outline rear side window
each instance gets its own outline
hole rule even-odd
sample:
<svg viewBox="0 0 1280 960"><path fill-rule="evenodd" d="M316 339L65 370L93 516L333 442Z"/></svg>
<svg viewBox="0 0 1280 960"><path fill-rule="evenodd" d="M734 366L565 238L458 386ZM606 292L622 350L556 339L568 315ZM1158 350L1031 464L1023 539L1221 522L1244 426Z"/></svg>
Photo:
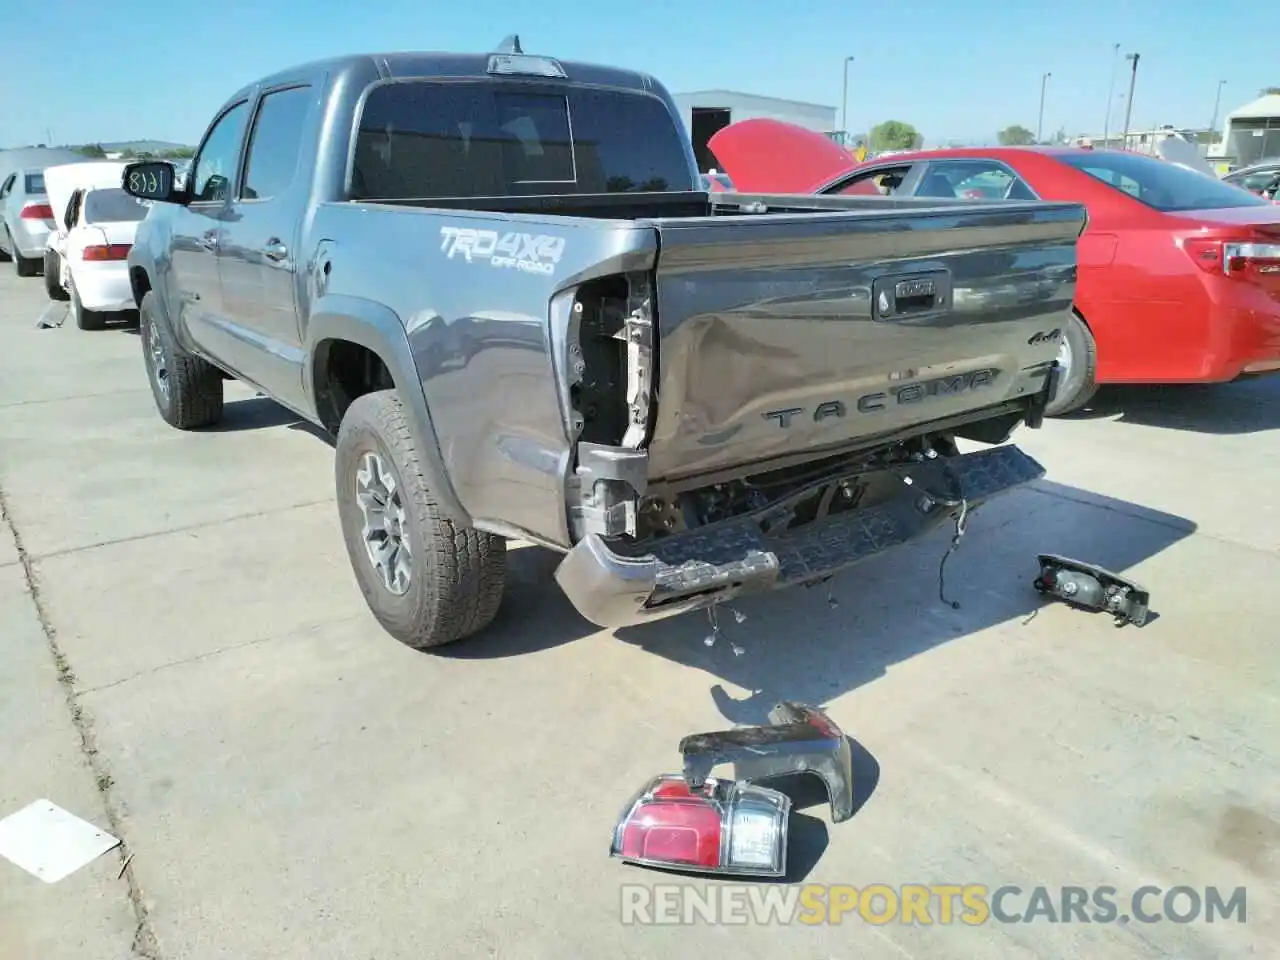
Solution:
<svg viewBox="0 0 1280 960"><path fill-rule="evenodd" d="M291 186L297 170L304 127L311 102L310 87L301 86L270 92L262 98L250 137L242 199L267 199L281 195Z"/></svg>
<svg viewBox="0 0 1280 960"><path fill-rule="evenodd" d="M25 174L25 193L29 195L36 194L46 194L46 189L44 177L42 173Z"/></svg>
<svg viewBox="0 0 1280 960"><path fill-rule="evenodd" d="M369 91L361 116L352 167L351 192L354 199L395 199L696 190L677 122L659 99L642 93L496 81L464 82L409 81L378 85Z"/></svg>
<svg viewBox="0 0 1280 960"><path fill-rule="evenodd" d="M1268 205L1266 201L1236 186L1170 162L1134 153L1082 151L1078 154L1057 154L1056 159L1095 178L1159 211L1170 212Z"/></svg>
<svg viewBox="0 0 1280 960"><path fill-rule="evenodd" d="M119 188L94 189L84 196L84 222L90 224L100 223L137 222L144 219L149 208L140 201Z"/></svg>

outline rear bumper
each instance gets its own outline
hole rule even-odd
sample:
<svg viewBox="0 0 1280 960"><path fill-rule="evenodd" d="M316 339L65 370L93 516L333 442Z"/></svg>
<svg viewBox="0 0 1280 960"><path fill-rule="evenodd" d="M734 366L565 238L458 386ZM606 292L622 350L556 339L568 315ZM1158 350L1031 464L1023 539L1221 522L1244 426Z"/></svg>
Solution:
<svg viewBox="0 0 1280 960"><path fill-rule="evenodd" d="M45 221L37 220L16 220L13 232L13 239L19 254L25 258L42 259L50 231L49 225Z"/></svg>
<svg viewBox="0 0 1280 960"><path fill-rule="evenodd" d="M81 262L72 267L72 280L83 307L89 310L107 312L136 309L130 282L127 262L95 263Z"/></svg>
<svg viewBox="0 0 1280 960"><path fill-rule="evenodd" d="M631 557L617 554L597 535L588 535L568 553L555 572L557 581L578 611L588 620L607 629L630 626L708 606L738 595L820 580L890 548L911 542L955 516L956 510L931 501L924 491L955 498L948 467L969 507L1044 476L1042 465L1011 444L954 457L891 469L912 479L898 498L870 507L836 515L781 537L764 534L755 516L746 516L662 539L650 555Z"/></svg>

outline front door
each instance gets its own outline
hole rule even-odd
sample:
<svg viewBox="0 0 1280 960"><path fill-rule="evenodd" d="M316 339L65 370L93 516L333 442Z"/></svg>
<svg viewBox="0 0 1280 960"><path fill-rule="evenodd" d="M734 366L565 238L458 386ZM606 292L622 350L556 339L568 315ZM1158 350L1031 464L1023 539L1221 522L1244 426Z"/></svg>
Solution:
<svg viewBox="0 0 1280 960"><path fill-rule="evenodd" d="M241 351L245 362L239 373L294 408L305 405L306 395L303 389L304 354L298 317L296 286L298 275L300 228L308 202L309 178L304 175L301 151L309 118L320 103L313 88L303 85L267 90L259 101L249 138L241 187L227 209L219 251L219 266L227 331L249 343L252 349Z"/></svg>
<svg viewBox="0 0 1280 960"><path fill-rule="evenodd" d="M241 101L222 113L211 126L192 164L188 180L191 200L172 217L170 248L171 262L171 285L177 302L169 304L180 340L194 344L213 356L221 358L220 345L212 334L213 328L223 309L219 279L217 254L248 117L248 101Z"/></svg>

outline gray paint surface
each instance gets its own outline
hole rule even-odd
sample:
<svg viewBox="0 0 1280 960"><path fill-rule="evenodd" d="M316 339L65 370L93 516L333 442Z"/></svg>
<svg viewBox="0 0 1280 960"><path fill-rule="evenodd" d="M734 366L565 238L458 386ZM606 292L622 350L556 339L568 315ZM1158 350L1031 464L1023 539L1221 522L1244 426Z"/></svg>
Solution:
<svg viewBox="0 0 1280 960"><path fill-rule="evenodd" d="M133 333L33 329L45 299L41 283L0 272L0 487L6 502L0 570L0 814L44 796L96 822L116 811L127 847L51 888L0 862L0 956L49 960L123 960L137 923L119 867L128 853L159 960L315 960L715 956L956 959L1021 957L1215 960L1277 956L1280 674L1273 646L1280 613L1280 378L1203 389L1127 390L1094 416L1053 422L1019 441L1051 470L1048 479L976 513L947 573L961 610L940 606L932 588L947 532L836 578L833 609L811 590L741 602L715 647L704 647L705 618L672 620L614 634L587 626L548 583L557 557L527 545L511 552L511 592L492 634L445 654L414 654L378 629L349 573L332 502L332 451L285 410L231 384L224 428L197 436L177 434L157 417ZM1249 923L872 926L849 917L840 926L622 926L623 884L722 886L620 866L604 854L617 811L648 776L677 768L680 736L760 719L776 698L821 701L875 762L859 765L859 789L871 794L852 820L833 827L822 804L792 817L795 875L819 883L1114 884L1123 894L1145 883L1249 887ZM1139 632L1054 604L1032 619L1034 555L1049 548L1125 570L1151 588L1159 618ZM7 527L20 530L100 765L111 784L99 795Z"/></svg>

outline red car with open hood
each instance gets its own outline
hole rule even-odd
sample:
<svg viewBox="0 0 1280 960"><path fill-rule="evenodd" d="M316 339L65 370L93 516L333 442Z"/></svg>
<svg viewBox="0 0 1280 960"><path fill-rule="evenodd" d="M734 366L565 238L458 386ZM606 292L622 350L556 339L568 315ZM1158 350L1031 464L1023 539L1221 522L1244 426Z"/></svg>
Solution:
<svg viewBox="0 0 1280 960"><path fill-rule="evenodd" d="M1074 201L1085 203L1090 221L1079 242L1076 310L1061 345L1062 385L1049 413L1056 416L1085 406L1100 383L1212 383L1280 370L1280 207L1237 187L1165 160L1128 152L1069 147L1011 147L948 149L895 154L859 164L827 137L778 121L759 119L735 123L712 136L709 147L740 192L857 194L875 193L917 197Z"/></svg>

